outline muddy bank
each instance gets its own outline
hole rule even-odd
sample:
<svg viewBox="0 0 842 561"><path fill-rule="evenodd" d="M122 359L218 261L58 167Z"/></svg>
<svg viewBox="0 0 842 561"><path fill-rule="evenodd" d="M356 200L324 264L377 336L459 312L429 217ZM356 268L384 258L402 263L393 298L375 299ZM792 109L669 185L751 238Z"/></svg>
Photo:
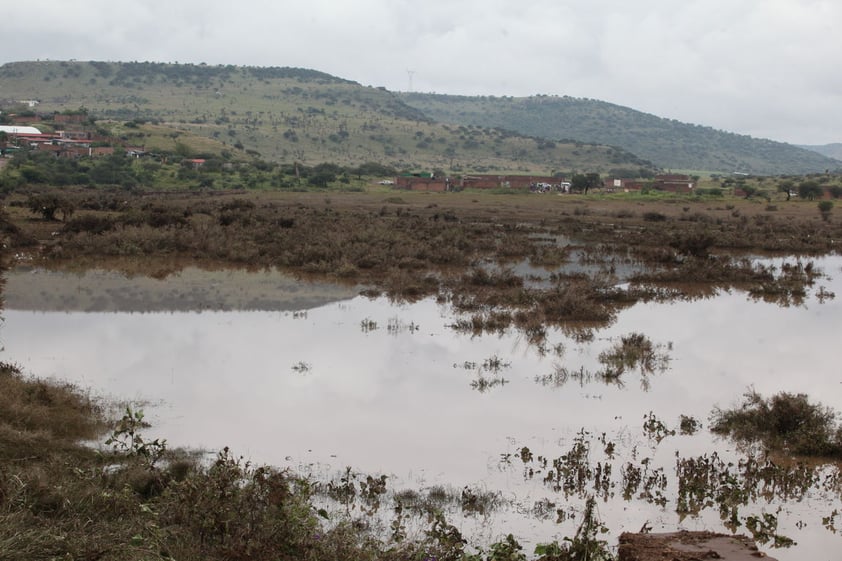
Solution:
<svg viewBox="0 0 842 561"><path fill-rule="evenodd" d="M720 559L726 561L754 561L761 558L771 561L776 560L761 552L750 538L740 535L728 535L709 532L683 532L648 534L640 533L623 533L619 539L618 561L698 561L704 559Z"/></svg>

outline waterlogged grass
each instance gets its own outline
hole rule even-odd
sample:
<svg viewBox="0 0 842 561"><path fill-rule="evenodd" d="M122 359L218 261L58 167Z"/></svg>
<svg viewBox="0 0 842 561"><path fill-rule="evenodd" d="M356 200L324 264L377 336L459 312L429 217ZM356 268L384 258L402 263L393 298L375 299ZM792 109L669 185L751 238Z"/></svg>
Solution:
<svg viewBox="0 0 842 561"><path fill-rule="evenodd" d="M595 329L611 324L621 310L638 302L704 297L733 288L781 305L801 305L821 274L809 260L791 258L776 267L738 256L740 252L760 250L820 253L834 249L825 240L840 239L838 223L792 215L751 215L751 209L673 208L668 204L632 210L613 201L590 202L510 197L435 198L406 194L397 202L381 195L282 198L223 195L214 198L181 194L143 197L114 192L115 206L86 205L82 192L75 216L64 224L42 220L15 206L4 223L15 249L31 251L33 239L40 241L45 258L61 264L119 256L138 260L165 255L253 267L276 266L301 275L358 284L372 295L385 293L397 300L434 296L461 314L452 328L477 335L519 329L537 349L558 359L551 372L534 378L546 386L596 382L622 386L633 373L646 388L652 375L668 369L670 348L635 332L621 337L599 356L597 369L567 362L563 346L549 346L548 326L557 326L576 342L593 341ZM448 515L487 516L504 502L498 494L476 487L392 491L385 475L345 472L326 482L248 462L223 449L209 464L167 450L165 441L144 441L137 412L128 411L112 434L112 448L99 452L77 445L80 439L104 439L104 421L95 403L71 389L25 379L13 366L0 367L0 551L20 552L9 559L61 558L100 559L522 559L527 555L513 535L485 547L469 544ZM645 450L619 455L620 443L582 429L562 454L547 454L524 447L500 460L506 466L520 465L525 479L541 483L552 495L529 506L537 519L582 520L575 536L539 546L533 555L545 560L611 557L592 505L618 497L673 512L680 520L713 510L727 528L747 530L764 544L788 545L777 529L779 513L758 507L763 501L800 500L818 495L839 498L838 470L751 454L732 462L712 453L676 458L673 466L658 465ZM715 412L712 429L790 453L838 456L840 438L833 414L799 396L783 395L767 401L754 395L739 410ZM641 434L650 447L702 430L697 420L683 417L671 423L651 412L641 421ZM472 373L471 387L482 392L506 384L507 361L496 355L455 365ZM568 242L546 243L562 239L584 244L578 264L597 264L597 274L558 269L538 282L509 266L513 261L563 267L570 265ZM384 325L389 334L414 333L418 326L395 319ZM837 508L821 514L822 526L835 532ZM646 269L623 278L617 271L631 263ZM366 317L359 328L369 334L382 327ZM307 375L311 365L298 361L291 371ZM823 300L835 296L819 288Z"/></svg>
<svg viewBox="0 0 842 561"><path fill-rule="evenodd" d="M460 368L474 373L475 377L470 383L471 387L480 393L484 393L498 386L503 386L510 382L503 376L503 372L507 370L511 367L511 363L504 360L495 354L484 360L481 364L471 361L465 361L460 364L454 364L453 368Z"/></svg>
<svg viewBox="0 0 842 561"><path fill-rule="evenodd" d="M386 475L359 475L350 468L325 483L282 470L250 463L225 448L208 462L195 455L168 450L164 439L146 440L143 412L130 408L111 426L110 437L104 440L109 424L93 401L73 388L27 378L13 365L1 364L2 406L0 410L0 555L8 560L60 559L171 560L333 560L362 559L403 560L444 559L478 561L526 558L516 538L510 535L486 547L471 545L444 514L455 507L465 516L487 517L504 503L501 494L476 487L390 491ZM593 512L587 511L586 525L569 544L539 544L536 554L543 559L575 559L549 555L583 547L604 547L605 541L590 543ZM103 441L100 449L79 444L80 439ZM339 508L321 507L324 497ZM379 524L385 515L388 525Z"/></svg>
<svg viewBox="0 0 842 561"><path fill-rule="evenodd" d="M388 476L345 471L326 479L250 464L225 449L207 464L167 450L165 442L144 439L144 419L130 408L111 430L111 446L98 455L89 450L79 457L51 455L47 475L31 474L29 462L3 462L1 509L12 530L0 529L0 543L27 552L23 559L65 555L122 559L340 559L423 559L430 557L456 559L540 558L564 560L579 539L611 556L610 527L599 522L597 510L588 524L588 505L616 500L652 506L682 521L713 513L725 527L749 533L762 543L783 548L791 538L778 508L782 501L801 502L818 498L815 519L807 521L834 531L838 517L839 476L830 468L747 455L735 461L710 452L657 461L656 452L661 443L699 429L697 420L686 417L665 420L652 411L639 420L632 452L626 437L580 431L560 454L520 446L501 463L547 491L547 496L524 505L511 505L505 495L477 486L393 490ZM552 531L538 547L521 548L518 536L494 536L490 545L469 543L459 522L462 516L490 524L499 509L518 508L539 520L562 523L567 536ZM600 357L607 362L625 361L626 377L663 362L645 359L670 350L633 331L608 341ZM503 355L480 354L453 365L455 370L490 377L508 372L511 366ZM99 517L89 536L77 527L90 517ZM563 345L547 348L559 361L567 357ZM52 537L77 532L63 543ZM62 444L68 450L76 450L75 439ZM24 380L9 367L10 380Z"/></svg>
<svg viewBox="0 0 842 561"><path fill-rule="evenodd" d="M635 372L639 375L642 389L646 392L650 387L652 375L665 372L669 369L671 344L656 344L643 334L631 333L620 337L610 348L601 352L597 358L602 367L596 370L586 369L584 365L577 367L554 362L552 372L535 376L534 381L543 386L560 388L572 381L582 387L595 382L620 388L625 387L626 373ZM555 346L553 351L557 357L563 356L563 347Z"/></svg>
<svg viewBox="0 0 842 561"><path fill-rule="evenodd" d="M303 361L299 361L292 365L291 370L299 374L309 374L312 370L312 366L310 363Z"/></svg>
<svg viewBox="0 0 842 561"><path fill-rule="evenodd" d="M515 469L519 466L525 480L539 481L559 499L536 503L534 509L539 517L547 518L555 514L560 524L569 514L563 506L577 500L606 502L618 499L632 503L646 503L674 513L679 521L699 517L708 511L716 513L724 527L733 532L748 532L758 543L773 547L790 547L795 541L778 531L780 517L786 503L799 503L811 498L829 510L816 516L816 520L800 520L799 525L819 523L830 532L836 532L837 507L842 484L838 467L814 462L793 461L787 458L776 460L762 454L748 453L735 460L724 459L716 451L688 457L676 452L673 465L658 465L655 460L658 445L666 438L682 438L675 429L650 412L641 424L642 433L650 443L649 454L643 455L644 449L635 445L630 454L618 455L616 442L604 434L595 435L584 429L578 431L561 455L551 456L523 447L515 453L501 454L500 461L502 468ZM678 423L685 427L687 419L683 416Z"/></svg>
<svg viewBox="0 0 842 561"><path fill-rule="evenodd" d="M706 201L688 200L682 208L676 201L603 200L574 197L511 196L403 193L399 196L376 193L337 194L326 197L313 193L194 193L142 194L117 191L79 190L62 193L77 210L64 222L46 220L29 212L24 194L10 196L7 216L1 217L7 231L15 230L12 250L32 253L33 243L39 243L43 257L57 264L163 257L244 267L275 267L302 276L359 285L365 294L407 301L433 295L463 315L452 327L472 334L497 333L516 327L537 347L545 343L548 325L582 333L611 324L622 310L638 302L699 298L736 287L755 297L786 305L801 305L820 274L810 261L794 258L776 268L741 255L766 251L817 254L836 250L831 240L842 238L842 223L821 220L793 205L774 217L743 201L734 201L733 209L710 207ZM513 262L544 268L542 274L517 269Z"/></svg>
<svg viewBox="0 0 842 561"><path fill-rule="evenodd" d="M100 406L91 398L70 385L52 384L41 380L26 378L15 364L0 363L0 433L3 439L3 445L0 449L0 458L5 462L25 463L44 460L46 451L57 449L84 456L83 450L78 450L70 445L73 441L95 438L105 426Z"/></svg>
<svg viewBox="0 0 842 561"><path fill-rule="evenodd" d="M632 333L625 336L621 336L620 340L610 349L600 354L599 361L604 365L611 376L619 376L628 370L639 370L641 374L650 374L664 371L668 368L669 356L665 351L659 348L642 333Z"/></svg>
<svg viewBox="0 0 842 561"><path fill-rule="evenodd" d="M743 404L731 409L717 409L713 412L711 430L715 433L728 436L745 443L759 443L767 449L786 452L794 455L842 458L842 426L838 425L836 413L828 407L812 403L805 394L792 394L785 391L765 399L754 390L745 394Z"/></svg>

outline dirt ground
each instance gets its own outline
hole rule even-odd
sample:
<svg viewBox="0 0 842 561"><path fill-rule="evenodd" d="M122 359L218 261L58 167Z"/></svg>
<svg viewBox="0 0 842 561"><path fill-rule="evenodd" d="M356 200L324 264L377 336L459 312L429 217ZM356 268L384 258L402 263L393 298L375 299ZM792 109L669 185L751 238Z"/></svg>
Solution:
<svg viewBox="0 0 842 561"><path fill-rule="evenodd" d="M771 561L776 561L760 551L749 537L738 535L729 535L706 532L678 532L674 533L650 534L639 534L625 533L620 536L619 543L618 561L700 561L706 559L718 559L726 561L752 561L761 558Z"/></svg>

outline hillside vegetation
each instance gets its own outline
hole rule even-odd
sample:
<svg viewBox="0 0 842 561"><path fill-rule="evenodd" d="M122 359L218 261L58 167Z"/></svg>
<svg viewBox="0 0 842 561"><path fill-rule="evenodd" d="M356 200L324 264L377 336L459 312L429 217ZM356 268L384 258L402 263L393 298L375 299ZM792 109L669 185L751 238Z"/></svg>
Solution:
<svg viewBox="0 0 842 561"><path fill-rule="evenodd" d="M404 93L399 97L409 105L438 121L487 127L499 127L523 134L557 140L568 139L618 146L654 163L663 168L717 172L739 172L768 175L783 174L801 174L838 169L841 163L824 155L788 144L731 133L659 117L602 101L569 97L539 96L524 98L500 97L476 97L413 93Z"/></svg>
<svg viewBox="0 0 842 561"><path fill-rule="evenodd" d="M648 163L619 148L579 142L561 143L473 125L450 125L437 123L384 88L365 87L343 79L308 69L136 63L76 62L37 61L5 64L0 69L0 107L24 100L39 100L35 112L78 110L81 106L98 119L109 119L119 123L150 124L212 139L231 151L276 162L312 165L327 162L349 167L372 161L401 170L441 170L447 173L474 172L512 172L549 174L560 171L604 171L618 167L646 167ZM126 139L136 144L157 146L167 138L141 127L126 131Z"/></svg>
<svg viewBox="0 0 842 561"><path fill-rule="evenodd" d="M830 143L832 144L818 145L801 145L798 147L815 152L834 159L842 161L842 143Z"/></svg>

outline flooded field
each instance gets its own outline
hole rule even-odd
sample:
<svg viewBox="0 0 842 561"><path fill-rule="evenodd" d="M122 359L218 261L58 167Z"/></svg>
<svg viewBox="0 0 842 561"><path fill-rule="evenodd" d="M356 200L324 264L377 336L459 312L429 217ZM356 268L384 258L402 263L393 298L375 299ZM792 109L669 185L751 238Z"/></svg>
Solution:
<svg viewBox="0 0 842 561"><path fill-rule="evenodd" d="M409 304L359 296L354 288L303 284L275 272L237 273L188 269L162 280L93 271L73 274L22 267L7 274L2 359L37 375L71 381L119 403L131 402L144 410L152 424L149 436L166 438L170 445L217 450L225 446L255 462L289 467L338 488L345 484L387 475L381 518L388 526L397 500L406 508L436 500L453 518L449 520L475 543L491 543L511 532L527 545L574 534L588 497L594 497L598 516L614 537L623 531L717 530L751 534L779 560L822 559L840 546L840 475L835 465L802 465L776 456L770 468L761 450L748 461L747 451L708 432L712 410L737 406L749 389L767 397L782 391L803 394L836 410L842 410L842 382L837 355L842 316L842 268L842 257L814 259L824 274L800 305L785 307L755 299L737 290L694 301L639 303L621 312L614 323L587 336L554 328L538 347L516 329L474 337L454 329L460 318L447 304L432 297ZM352 508L339 493L328 493L333 508ZM629 358L622 353L633 343L645 353Z"/></svg>

